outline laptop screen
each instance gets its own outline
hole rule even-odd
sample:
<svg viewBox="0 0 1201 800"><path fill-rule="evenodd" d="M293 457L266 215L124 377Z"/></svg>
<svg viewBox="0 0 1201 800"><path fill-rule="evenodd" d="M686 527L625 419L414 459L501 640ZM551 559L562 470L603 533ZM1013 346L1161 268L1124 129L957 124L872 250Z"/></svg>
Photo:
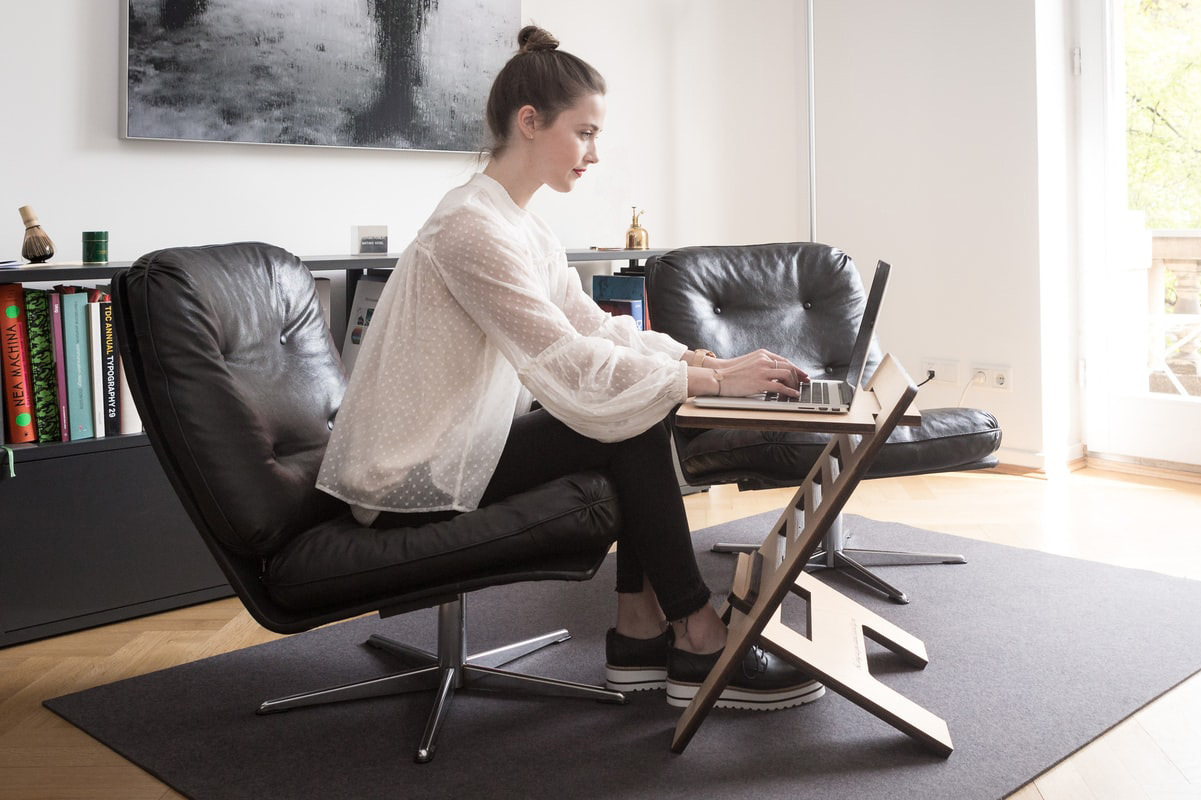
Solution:
<svg viewBox="0 0 1201 800"><path fill-rule="evenodd" d="M861 388L875 327L891 268L889 264L883 261L878 261L864 310L863 316L853 348L847 374L846 381L854 390Z"/></svg>

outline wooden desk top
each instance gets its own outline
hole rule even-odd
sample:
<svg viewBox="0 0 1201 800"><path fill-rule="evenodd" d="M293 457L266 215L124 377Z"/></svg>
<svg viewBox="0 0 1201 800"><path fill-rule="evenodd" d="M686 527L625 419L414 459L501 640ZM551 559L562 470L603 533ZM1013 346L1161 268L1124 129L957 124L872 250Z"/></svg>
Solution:
<svg viewBox="0 0 1201 800"><path fill-rule="evenodd" d="M676 423L682 427L717 428L788 432L857 433L871 433L875 431L876 416L881 409L875 393L866 389L856 392L849 414L810 413L789 411L753 411L749 410L697 407L690 398L676 411ZM916 426L921 424L921 414L912 404L899 421L897 425Z"/></svg>

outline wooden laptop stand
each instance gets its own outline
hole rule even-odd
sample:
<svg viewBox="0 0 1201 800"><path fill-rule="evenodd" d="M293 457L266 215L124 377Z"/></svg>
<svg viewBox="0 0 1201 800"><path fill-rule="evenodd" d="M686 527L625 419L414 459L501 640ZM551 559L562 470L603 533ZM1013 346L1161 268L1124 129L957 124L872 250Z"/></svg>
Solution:
<svg viewBox="0 0 1201 800"><path fill-rule="evenodd" d="M687 403L677 412L677 424L693 427L831 432L831 441L757 551L739 554L732 590L725 610L729 617L729 633L725 650L676 726L671 750L682 753L749 650L756 642L805 671L838 693L917 740L939 756L948 757L953 748L945 721L875 679L867 670L866 637L891 650L919 669L928 662L923 642L804 572L804 568L896 424L920 424L920 416L909 408L918 391L898 361L886 354L867 387L857 392L849 415L702 409ZM804 636L781 622L780 605L791 591L809 602L809 636Z"/></svg>

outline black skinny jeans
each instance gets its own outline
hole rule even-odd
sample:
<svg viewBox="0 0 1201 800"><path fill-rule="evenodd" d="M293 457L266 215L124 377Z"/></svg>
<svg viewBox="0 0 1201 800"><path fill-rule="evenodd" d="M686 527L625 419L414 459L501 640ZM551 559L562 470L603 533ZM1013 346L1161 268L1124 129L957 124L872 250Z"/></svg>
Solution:
<svg viewBox="0 0 1201 800"><path fill-rule="evenodd" d="M622 594L642 591L644 574L657 596L661 608L669 620L683 619L709 602L711 592L700 575L671 454L670 433L664 420L638 436L620 442L603 443L579 434L541 408L515 418L496 470L481 500L481 507L572 472L596 469L606 471L615 482L621 516L621 531L618 537L616 590Z"/></svg>

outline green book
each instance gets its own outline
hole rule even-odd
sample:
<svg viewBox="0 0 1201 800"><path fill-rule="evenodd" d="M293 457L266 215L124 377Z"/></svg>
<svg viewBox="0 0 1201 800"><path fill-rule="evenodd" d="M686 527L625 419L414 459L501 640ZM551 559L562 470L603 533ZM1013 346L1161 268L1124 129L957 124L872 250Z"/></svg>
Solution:
<svg viewBox="0 0 1201 800"><path fill-rule="evenodd" d="M51 327L51 318L49 297L47 291L26 288L24 292L32 374L32 383L35 402L35 424L38 442L60 441L61 435L57 394L57 373Z"/></svg>
<svg viewBox="0 0 1201 800"><path fill-rule="evenodd" d="M68 413L70 422L70 440L94 438L91 374L86 293L80 291L62 294L62 311L65 355L66 359Z"/></svg>

